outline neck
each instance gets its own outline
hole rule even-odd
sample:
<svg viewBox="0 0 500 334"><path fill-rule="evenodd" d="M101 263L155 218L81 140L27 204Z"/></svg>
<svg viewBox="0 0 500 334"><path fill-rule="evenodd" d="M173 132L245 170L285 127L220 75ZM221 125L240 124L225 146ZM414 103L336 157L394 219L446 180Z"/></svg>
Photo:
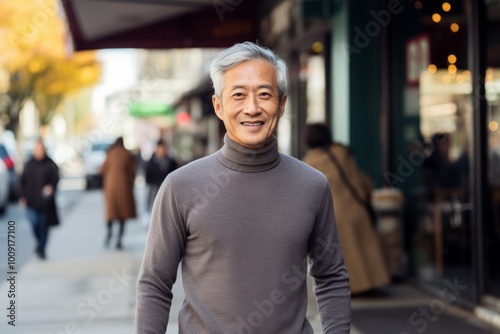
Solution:
<svg viewBox="0 0 500 334"><path fill-rule="evenodd" d="M231 140L227 134L224 137L224 146L217 153L218 160L225 166L231 169L246 172L259 172L268 170L276 166L280 162L280 157L278 149L277 140L275 137L267 144L261 148L247 148Z"/></svg>

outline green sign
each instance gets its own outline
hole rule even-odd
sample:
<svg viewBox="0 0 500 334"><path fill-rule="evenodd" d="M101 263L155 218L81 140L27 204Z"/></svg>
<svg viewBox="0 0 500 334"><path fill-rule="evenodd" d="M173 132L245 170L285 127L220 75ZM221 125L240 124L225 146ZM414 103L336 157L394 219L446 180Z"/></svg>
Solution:
<svg viewBox="0 0 500 334"><path fill-rule="evenodd" d="M144 118L158 116L164 116L173 115L175 112L170 106L164 103L154 102L132 102L129 108L129 112L132 116L137 117Z"/></svg>

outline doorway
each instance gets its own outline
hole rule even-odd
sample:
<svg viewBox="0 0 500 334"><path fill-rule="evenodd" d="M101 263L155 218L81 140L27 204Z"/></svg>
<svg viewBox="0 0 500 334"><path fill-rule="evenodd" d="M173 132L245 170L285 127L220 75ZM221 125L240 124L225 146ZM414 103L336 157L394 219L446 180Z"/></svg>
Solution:
<svg viewBox="0 0 500 334"><path fill-rule="evenodd" d="M329 38L329 34L321 34L316 38L311 38L300 47L294 51L297 71L297 77L292 80L296 85L296 99L295 116L297 114L295 131L298 135L299 142L297 156L301 158L305 153L307 149L303 139L303 132L306 124L313 123L319 123L330 124L330 94L328 94L330 85L330 75Z"/></svg>

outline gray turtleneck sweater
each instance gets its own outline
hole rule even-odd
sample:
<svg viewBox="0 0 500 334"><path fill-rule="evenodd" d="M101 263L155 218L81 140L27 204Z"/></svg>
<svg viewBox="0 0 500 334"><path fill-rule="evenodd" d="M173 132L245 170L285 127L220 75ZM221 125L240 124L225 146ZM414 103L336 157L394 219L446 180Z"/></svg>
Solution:
<svg viewBox="0 0 500 334"><path fill-rule="evenodd" d="M159 192L154 204L147 243L137 288L136 334L165 334L172 298L172 287L175 281L178 267L182 260L182 275L185 298L179 313L179 333L194 334L297 334L314 333L306 317L307 299L306 277L308 264L315 283L315 290L323 328L325 334L350 333L350 302L349 279L345 267L334 216L332 196L327 180L321 173L296 159L279 153L276 138L268 145L260 149L249 149L236 144L226 134L223 148L214 154L195 161L169 174Z"/></svg>

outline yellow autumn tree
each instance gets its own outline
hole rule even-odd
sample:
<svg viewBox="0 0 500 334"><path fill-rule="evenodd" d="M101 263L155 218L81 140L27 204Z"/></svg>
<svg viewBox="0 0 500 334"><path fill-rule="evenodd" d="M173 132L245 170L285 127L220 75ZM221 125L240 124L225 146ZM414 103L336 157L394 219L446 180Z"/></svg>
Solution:
<svg viewBox="0 0 500 334"><path fill-rule="evenodd" d="M101 70L98 61L97 63L94 51L76 53L70 58L62 59L48 63L44 71L44 75L38 77L35 83L34 90L32 98L39 112L40 120L40 125L47 125L57 111L58 107L65 98L69 95L77 92L84 87L92 85L98 81L101 74Z"/></svg>
<svg viewBox="0 0 500 334"><path fill-rule="evenodd" d="M40 0L8 1L0 0L0 67L0 72L7 73L6 92L0 91L0 119L6 128L16 132L19 121L19 113L27 100L33 100L38 110L40 117L40 123L44 125L48 124L60 104L68 95L76 92L80 89L96 83L100 77L100 65L96 59L95 52L83 52L71 53L68 49L67 36L65 23L60 15L61 11L56 0Z"/></svg>

